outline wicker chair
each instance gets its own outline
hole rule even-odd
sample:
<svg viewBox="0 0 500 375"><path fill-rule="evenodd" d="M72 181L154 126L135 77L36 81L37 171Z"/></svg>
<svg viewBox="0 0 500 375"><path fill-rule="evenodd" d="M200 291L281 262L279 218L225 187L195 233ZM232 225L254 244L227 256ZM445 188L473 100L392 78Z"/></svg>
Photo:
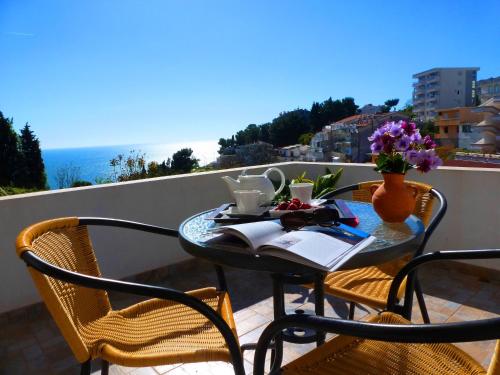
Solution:
<svg viewBox="0 0 500 375"><path fill-rule="evenodd" d="M88 234L87 225L102 225L126 228L175 237L179 234L174 230L138 223L112 219L71 217L44 221L28 227L19 234L16 244L17 253L25 262L42 298L77 360L82 363L81 374L91 374L91 360L102 358L102 374L108 374L109 363L133 367L138 367L207 361L224 361L232 363L237 374L245 374L229 297L224 287L225 281L220 279L223 288L205 288L185 293L171 289L102 278ZM125 292L152 298L120 310L112 310L107 291Z"/></svg>
<svg viewBox="0 0 500 375"><path fill-rule="evenodd" d="M373 316L366 322L328 318L312 315L299 314L289 315L273 322L263 331L258 343L254 363L254 375L263 375L266 352L270 342L278 333L290 327L297 327L340 334L334 337L324 345L314 349L283 367L272 372L289 375L324 374L354 375L363 374L379 375L398 374L431 374L500 375L500 321L500 317L475 321L455 323L413 325L407 320L392 312L383 312ZM387 304L390 311L396 307L397 290L408 273L424 263L441 260L460 259L479 259L500 258L500 250L474 250L472 251L447 251L423 255L412 260L397 274L391 287ZM497 339L495 351L488 371L466 353L449 343L488 340Z"/></svg>
<svg viewBox="0 0 500 375"><path fill-rule="evenodd" d="M349 319L354 319L355 303L364 304L376 309L385 309L389 288L394 277L401 268L411 259L412 254L383 264L356 269L337 271L327 274L324 284L325 293L350 301ZM415 208L413 214L422 220L426 228L423 242L419 249L414 256L422 254L427 240L446 212L446 201L443 195L429 185L411 181L405 182L418 190ZM371 202L371 187L376 184L380 184L384 181L368 181L338 189L324 197L328 199L341 193L352 192L352 199L356 201ZM418 278L414 277L414 285L408 285L408 291L415 291L424 322L429 323L429 319ZM411 319L411 297L405 300L405 309L404 316ZM436 198L441 202L437 213L431 222L434 202ZM403 296L407 287L405 279L398 293L398 299Z"/></svg>

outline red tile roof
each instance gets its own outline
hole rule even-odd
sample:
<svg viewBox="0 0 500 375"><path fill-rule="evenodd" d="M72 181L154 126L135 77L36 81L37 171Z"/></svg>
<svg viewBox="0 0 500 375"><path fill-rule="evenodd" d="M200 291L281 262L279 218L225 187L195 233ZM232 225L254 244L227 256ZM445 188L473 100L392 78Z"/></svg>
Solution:
<svg viewBox="0 0 500 375"><path fill-rule="evenodd" d="M464 160L445 160L443 164L445 166L462 167L466 167L487 168L500 168L500 164L491 163L485 162L474 161Z"/></svg>

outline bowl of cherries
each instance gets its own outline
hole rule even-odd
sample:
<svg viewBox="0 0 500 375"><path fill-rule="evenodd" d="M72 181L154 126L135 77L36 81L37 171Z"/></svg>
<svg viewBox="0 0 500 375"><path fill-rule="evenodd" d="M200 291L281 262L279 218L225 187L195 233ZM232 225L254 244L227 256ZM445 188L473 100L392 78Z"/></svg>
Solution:
<svg viewBox="0 0 500 375"><path fill-rule="evenodd" d="M314 206L308 203L301 202L298 198L294 198L286 201L281 201L275 208L269 211L270 217L279 217L289 212L298 211L298 210L307 212L311 212L315 210L319 206Z"/></svg>

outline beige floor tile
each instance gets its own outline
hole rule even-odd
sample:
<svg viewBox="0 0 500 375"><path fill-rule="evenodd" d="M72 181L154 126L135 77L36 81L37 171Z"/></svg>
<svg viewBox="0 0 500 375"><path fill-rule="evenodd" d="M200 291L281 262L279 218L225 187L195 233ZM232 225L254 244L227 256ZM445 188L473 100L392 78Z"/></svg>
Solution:
<svg viewBox="0 0 500 375"><path fill-rule="evenodd" d="M130 372L128 373L131 375L158 375L158 374L153 368L149 367L145 367L143 368L137 368Z"/></svg>
<svg viewBox="0 0 500 375"><path fill-rule="evenodd" d="M0 374L66 374L79 373L79 366L55 324L45 311L34 317L23 318L23 314L18 315L14 320L0 319ZM500 314L500 282L484 282L471 275L464 275L451 269L434 270L420 273L428 309L432 322L459 321L489 318ZM226 275L230 290L240 343L256 342L265 328L273 320L272 285L268 274L228 269ZM165 366L159 366L148 368L131 368L112 365L110 369L110 375L143 375L232 374L232 367L229 363L207 363ZM199 263L179 273L174 272L156 284L183 290L195 289L209 285L216 285L216 278L212 266ZM292 312L296 309L314 310L314 299L311 290L297 286L287 286L286 309ZM488 365L494 349L495 341L457 344L484 366ZM331 317L347 317L349 306L345 301L326 295L325 302L325 315ZM284 364L314 348L316 344L300 345L284 343ZM125 306L139 299L117 294L112 296L114 305ZM251 374L253 369L254 351L247 351L244 356L247 373ZM355 318L363 320L375 310L361 306L357 306ZM418 306L415 300L414 306L413 321L422 322ZM99 374L99 364L93 364L94 374ZM185 278L186 271L197 277ZM269 353L266 359L268 369L270 358Z"/></svg>

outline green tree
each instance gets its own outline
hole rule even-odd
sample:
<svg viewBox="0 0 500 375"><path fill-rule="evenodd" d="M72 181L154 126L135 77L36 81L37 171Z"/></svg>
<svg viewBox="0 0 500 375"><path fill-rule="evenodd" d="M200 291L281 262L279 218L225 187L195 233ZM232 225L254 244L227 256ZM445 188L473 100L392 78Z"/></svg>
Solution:
<svg viewBox="0 0 500 375"><path fill-rule="evenodd" d="M313 103L310 110L310 125L311 129L315 132L320 131L325 124L323 123L322 118L322 109L321 105L317 102L313 102Z"/></svg>
<svg viewBox="0 0 500 375"><path fill-rule="evenodd" d="M334 100L330 97L321 104L321 110L322 126L328 125L332 123L336 122L342 119L356 114L358 107L355 103L354 99L350 97L343 98L342 100Z"/></svg>
<svg viewBox="0 0 500 375"><path fill-rule="evenodd" d="M199 160L192 155L194 151L190 148L184 148L173 154L171 164L171 168L174 173L187 173L191 172L193 168L196 168L200 165L198 164Z"/></svg>
<svg viewBox="0 0 500 375"><path fill-rule="evenodd" d="M263 142L269 143L270 141L270 128L271 124L270 123L266 123L259 126L259 140Z"/></svg>
<svg viewBox="0 0 500 375"><path fill-rule="evenodd" d="M438 133L438 128L432 120L428 120L424 122L419 126L421 135L423 136L430 135L433 139L434 135L434 134Z"/></svg>
<svg viewBox="0 0 500 375"><path fill-rule="evenodd" d="M405 115L411 120L415 120L416 118L416 116L413 111L413 106L410 104L408 104L400 111Z"/></svg>
<svg viewBox="0 0 500 375"><path fill-rule="evenodd" d="M387 113L394 109L393 108L397 106L399 102L399 99L397 98L393 98L395 99L389 99L385 101L383 106L382 107L382 113Z"/></svg>
<svg viewBox="0 0 500 375"><path fill-rule="evenodd" d="M0 186L8 186L13 184L17 176L16 177L17 168L19 164L20 156L18 145L19 143L18 136L13 128L13 120L3 116L2 112L0 112Z"/></svg>
<svg viewBox="0 0 500 375"><path fill-rule="evenodd" d="M309 117L308 118L309 112L302 109L298 109L293 111L281 113L278 117L274 119L270 128L270 138L272 145L280 147L297 143L300 135L310 132Z"/></svg>
<svg viewBox="0 0 500 375"><path fill-rule="evenodd" d="M45 172L45 168L41 152L40 145L38 138L35 136L28 123L27 122L22 130L21 128L20 143L20 153L21 151L19 166L20 173L17 178L16 185L27 188L46 189L47 185L47 180Z"/></svg>
<svg viewBox="0 0 500 375"><path fill-rule="evenodd" d="M307 133L300 135L298 141L303 145L309 145L311 141L314 136L314 133Z"/></svg>
<svg viewBox="0 0 500 375"><path fill-rule="evenodd" d="M220 138L218 142L218 143L220 147L218 151L219 154L224 154L228 148L231 148L235 146L235 143L236 145L234 134L231 138L226 138L228 139L223 138Z"/></svg>
<svg viewBox="0 0 500 375"><path fill-rule="evenodd" d="M355 102L354 98L350 97L346 97L341 100L345 117L351 116L356 114L359 107L359 106L355 104Z"/></svg>
<svg viewBox="0 0 500 375"><path fill-rule="evenodd" d="M297 143L300 135L307 133L320 131L322 127L357 113L358 107L352 97L346 97L341 100L334 100L330 98L321 103L314 102L311 107L310 111L303 109L299 109L287 112L283 112L270 123L266 123L258 126L254 124L250 124L243 130L238 131L232 138L227 139L221 138L218 143L220 147L219 154L235 154L235 147L254 143L260 141L271 143L275 146L282 146Z"/></svg>
<svg viewBox="0 0 500 375"><path fill-rule="evenodd" d="M59 190L60 189L73 187L76 182L81 181L80 172L80 168L71 164L68 164L64 166L57 169L56 174L56 179Z"/></svg>
<svg viewBox="0 0 500 375"><path fill-rule="evenodd" d="M259 141L260 135L260 131L259 127L255 124L252 124L248 125L244 132L245 132L245 144L249 144L258 142Z"/></svg>
<svg viewBox="0 0 500 375"><path fill-rule="evenodd" d="M139 151L131 150L129 154L126 158L122 153L118 155L110 161L110 166L113 166L114 181L127 181L140 179L148 177L147 176L145 154Z"/></svg>

